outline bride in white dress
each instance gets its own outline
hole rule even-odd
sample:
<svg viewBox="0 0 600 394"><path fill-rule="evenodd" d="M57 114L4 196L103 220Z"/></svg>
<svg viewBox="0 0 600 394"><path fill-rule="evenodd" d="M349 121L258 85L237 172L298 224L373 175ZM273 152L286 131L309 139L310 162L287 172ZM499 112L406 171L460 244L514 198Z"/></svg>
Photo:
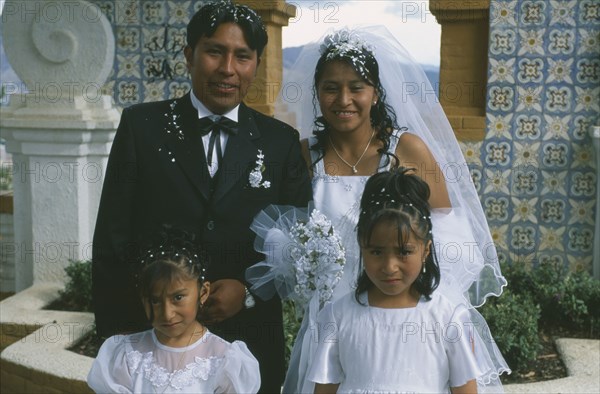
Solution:
<svg viewBox="0 0 600 394"><path fill-rule="evenodd" d="M446 288L451 289L457 302L478 306L490 295L499 296L506 282L501 275L496 254L482 209L468 169L452 130L424 72L384 27L365 27L355 31L345 29L328 34L323 41L305 47L291 71L284 77L283 86L296 86L302 93L302 100L287 104L285 97L279 102L279 111L294 112L301 135L315 134L302 141L304 155L312 175L314 207L328 217L341 235L346 251L346 263L343 274L334 291L332 302L353 289L360 270L360 262L355 232L361 195L368 177L378 172L399 166L410 168L428 184L431 190L430 204L436 213L432 215L434 237ZM318 311L307 311L293 349L283 393L313 393L314 385L305 379L318 341L315 317ZM498 349L492 344L488 350L493 353ZM307 76L306 70L315 70L314 75ZM506 366L500 360L499 370Z"/></svg>

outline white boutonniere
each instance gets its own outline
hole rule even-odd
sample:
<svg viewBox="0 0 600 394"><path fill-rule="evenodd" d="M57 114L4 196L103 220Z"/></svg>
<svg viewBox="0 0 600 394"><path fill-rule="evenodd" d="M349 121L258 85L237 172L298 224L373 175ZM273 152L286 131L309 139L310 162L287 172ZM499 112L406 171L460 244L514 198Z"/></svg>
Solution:
<svg viewBox="0 0 600 394"><path fill-rule="evenodd" d="M262 173L265 171L264 160L264 156L261 149L258 150L257 158L254 169L250 172L249 179L250 186L254 188L270 188L270 181L263 181Z"/></svg>

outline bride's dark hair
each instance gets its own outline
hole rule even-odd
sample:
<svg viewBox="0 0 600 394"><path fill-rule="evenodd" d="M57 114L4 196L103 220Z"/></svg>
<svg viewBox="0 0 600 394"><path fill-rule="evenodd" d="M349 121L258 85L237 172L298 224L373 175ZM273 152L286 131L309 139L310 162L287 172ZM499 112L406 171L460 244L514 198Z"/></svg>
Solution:
<svg viewBox="0 0 600 394"><path fill-rule="evenodd" d="M375 137L382 142L383 146L377 152L386 155L386 160L381 167L387 166L393 160L392 168L399 166L399 158L393 153L388 152L391 135L394 129L398 129L395 110L386 102L386 93L379 76L379 66L372 51L365 46L356 45L348 47L348 42L343 40L330 40L329 45L322 47L322 53L315 68L312 97L314 112L315 116L313 133L316 137L317 143L308 148L322 153L312 164L313 168L317 161L322 160L327 144L327 137L330 126L324 116L316 116L319 104L318 95L318 85L323 75L326 65L334 61L341 61L351 66L367 84L374 87L378 99L376 104L371 107L370 114L371 124L376 132Z"/></svg>

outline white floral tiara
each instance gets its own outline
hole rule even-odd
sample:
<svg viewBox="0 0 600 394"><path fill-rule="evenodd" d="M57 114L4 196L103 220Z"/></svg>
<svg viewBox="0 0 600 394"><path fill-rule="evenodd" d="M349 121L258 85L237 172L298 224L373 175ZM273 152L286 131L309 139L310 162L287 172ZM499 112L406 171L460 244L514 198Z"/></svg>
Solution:
<svg viewBox="0 0 600 394"><path fill-rule="evenodd" d="M374 56L374 46L366 42L356 31L345 28L328 35L324 39L323 43L320 47L320 54L322 55L327 54L327 59L330 60L334 58L347 56L352 57L352 53L362 53L367 52Z"/></svg>

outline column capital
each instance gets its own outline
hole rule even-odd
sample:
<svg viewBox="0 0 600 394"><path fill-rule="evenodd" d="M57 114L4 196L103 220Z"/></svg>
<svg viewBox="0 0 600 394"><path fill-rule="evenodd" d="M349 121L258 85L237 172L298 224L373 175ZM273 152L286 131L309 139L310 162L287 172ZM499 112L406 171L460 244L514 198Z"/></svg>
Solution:
<svg viewBox="0 0 600 394"><path fill-rule="evenodd" d="M451 22L482 19L488 18L490 6L490 0L430 0L429 5L430 10L440 24Z"/></svg>
<svg viewBox="0 0 600 394"><path fill-rule="evenodd" d="M288 26L290 18L294 17L296 14L296 7L292 4L288 3L284 0L257 1L247 0L242 0L238 3L244 4L258 12L265 24L275 24L279 26Z"/></svg>

